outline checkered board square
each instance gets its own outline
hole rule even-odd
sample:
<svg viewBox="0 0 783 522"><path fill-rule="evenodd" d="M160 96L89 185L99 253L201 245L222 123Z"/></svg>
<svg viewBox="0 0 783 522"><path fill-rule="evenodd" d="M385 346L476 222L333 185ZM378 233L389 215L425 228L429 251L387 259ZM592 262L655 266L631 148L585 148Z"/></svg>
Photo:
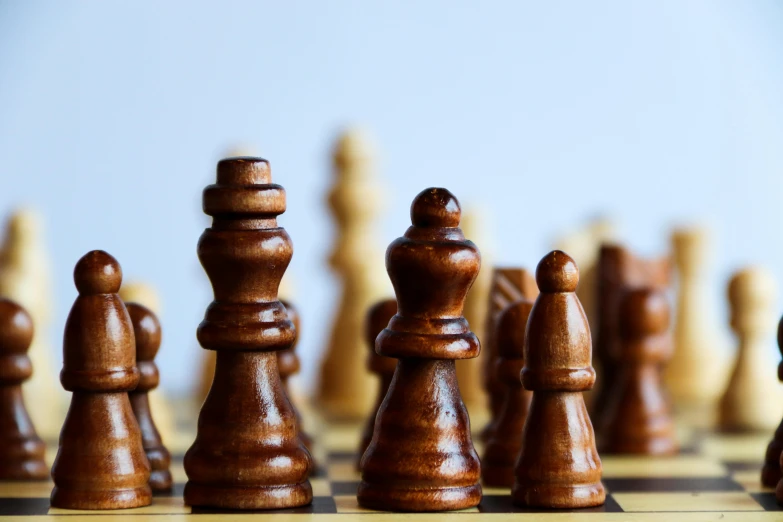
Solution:
<svg viewBox="0 0 783 522"><path fill-rule="evenodd" d="M715 520L730 521L783 521L783 512L777 504L772 490L763 488L759 481L761 461L767 441L765 436L749 436L708 434L698 437L678 456L661 458L602 455L605 483L608 492L606 504L597 508L567 511L537 510L513 506L507 489L485 488L483 500L477 508L457 512L434 514L411 514L406 520L441 520L455 518L463 520L507 520L509 514L542 522L575 521L663 520L668 521ZM280 520L360 520L377 521L394 518L394 515L362 509L357 503L356 492L360 477L355 465L355 454L357 426L328 426L320 440L316 456L320 464L311 479L314 493L313 504L302 508L277 511L248 512L189 507L184 505L182 494L186 477L182 468L182 456L175 457L172 466L176 486L170 493L155 496L152 505L143 508L113 511L80 511L55 509L48 506L52 482L0 482L0 521L41 521L58 519L100 521L104 520L151 521L197 520L202 521L224 520L249 521L261 514Z"/></svg>

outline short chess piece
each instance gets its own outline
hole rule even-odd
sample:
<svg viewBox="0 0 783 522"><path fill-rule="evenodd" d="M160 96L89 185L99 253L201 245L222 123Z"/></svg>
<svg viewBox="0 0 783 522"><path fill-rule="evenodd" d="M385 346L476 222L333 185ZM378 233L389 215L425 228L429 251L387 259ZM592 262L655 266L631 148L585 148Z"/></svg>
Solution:
<svg viewBox="0 0 783 522"><path fill-rule="evenodd" d="M762 469L761 478L761 482L763 486L772 488L776 486L783 476L781 472L781 456L783 453L783 421L782 419L775 432L772 440L768 445L765 457L765 462ZM783 318L778 322L777 338L778 348L783 356ZM779 380L783 381L783 359L778 366L778 376Z"/></svg>
<svg viewBox="0 0 783 522"><path fill-rule="evenodd" d="M281 279L291 260L293 249L289 235L276 221L286 208L285 189L271 181L271 171L267 161L259 158L241 157L221 160L217 168L217 183L206 187L203 194L203 211L213 217L212 226L204 231L198 243L198 256L212 284L214 296L197 331L197 337L202 347L217 352L214 379L199 416L196 439L185 455L184 466L188 479L184 492L185 505L235 509L280 509L308 505L312 500L312 488L308 480L313 460L298 435L296 415L284 391L279 372L276 352L290 348L295 339L295 328L277 295Z"/></svg>
<svg viewBox="0 0 783 522"><path fill-rule="evenodd" d="M55 485L51 494L51 507L71 509L119 509L145 506L151 504L150 467L144 451L141 432L130 403L128 392L137 388L140 378L136 363L133 327L125 305L117 293L120 289L122 274L119 263L106 252L97 250L88 253L79 260L73 273L78 294L66 322L63 345L64 360L61 381L64 388L72 393L71 403L61 432L59 449L52 470L52 476Z"/></svg>
<svg viewBox="0 0 783 522"><path fill-rule="evenodd" d="M31 376L33 369L27 353L33 338L33 323L29 314L19 305L8 299L0 298L0 481L33 480L45 480L49 478L49 469L44 460L45 444L38 436L27 411L23 397L22 384Z"/></svg>
<svg viewBox="0 0 783 522"><path fill-rule="evenodd" d="M171 457L160 436L152 415L148 393L157 387L160 379L159 372L154 360L161 343L161 329L158 319L152 311L138 303L125 303L133 326L136 350L136 359L140 377L139 383L135 390L129 392L130 402L141 431L143 448L151 467L150 486L153 491L169 491L172 487L172 476L169 469Z"/></svg>
<svg viewBox="0 0 783 522"><path fill-rule="evenodd" d="M670 326L670 309L666 295L663 291L652 288L639 288L626 293L620 302L619 313L619 341L615 358L617 362L618 372L613 392L610 397L612 404L607 407L606 426L601 430L602 438L601 451L609 453L651 455L672 455L679 450L667 395L662 388L661 370L671 356L673 350Z"/></svg>
<svg viewBox="0 0 783 522"><path fill-rule="evenodd" d="M527 323L522 380L525 389L533 391L533 395L523 434L522 447L517 463L512 495L513 502L520 506L566 509L583 508L601 505L605 502L605 488L601 482L602 466L596 447L593 427L581 393L592 388L596 375L591 365L591 338L587 319L575 293L579 282L578 268L572 259L561 251L553 251L542 259L536 270L536 279L540 293L532 309Z"/></svg>
<svg viewBox="0 0 783 522"><path fill-rule="evenodd" d="M521 448L523 430L532 395L530 391L524 389L521 382L520 375L524 365L524 348L526 324L534 301L523 299L509 305L500 315L497 322L495 337L498 355L495 362L495 378L505 386L505 395L503 403L486 446L482 462L482 478L485 486L509 488L513 485L515 463Z"/></svg>
<svg viewBox="0 0 783 522"><path fill-rule="evenodd" d="M288 397L297 419L299 437L308 450L312 450L313 439L303 430L303 423L301 415L293 400L289 386L289 379L300 371L300 360L295 350L299 339L301 325L301 321L299 313L295 306L288 301L281 299L280 301L286 309L289 317L295 328L296 336L294 341L290 348L277 352L278 363L278 367L282 384L287 397Z"/></svg>
<svg viewBox="0 0 783 522"><path fill-rule="evenodd" d="M367 359L368 370L379 377L378 382L379 386L375 406L368 417L362 436L359 449L357 463L357 469L361 469L361 459L369 445L372 438L377 413L386 395L396 368L397 363L396 359L391 358L380 355L375 352L375 340L380 333L388 324L397 311L397 303L395 299L386 299L378 302L369 309L365 322L365 332L369 353Z"/></svg>
<svg viewBox="0 0 783 522"><path fill-rule="evenodd" d="M461 212L457 199L446 189L432 188L422 191L415 199L411 208L412 226L387 248L386 263L398 304L398 312L376 339L376 352L380 355L399 359L388 393L378 412L373 436L361 462L362 476L357 495L359 505L366 508L395 511L440 511L464 509L476 506L481 501L480 464L471 439L469 416L460 396L454 360L476 357L480 350L479 342L462 315L465 297L480 268L480 255L476 246L465 238L459 226Z"/></svg>

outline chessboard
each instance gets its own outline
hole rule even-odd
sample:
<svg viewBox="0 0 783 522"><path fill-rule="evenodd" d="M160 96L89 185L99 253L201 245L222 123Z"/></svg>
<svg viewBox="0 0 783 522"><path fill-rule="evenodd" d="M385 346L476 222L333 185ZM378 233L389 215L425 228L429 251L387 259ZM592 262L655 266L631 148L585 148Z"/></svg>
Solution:
<svg viewBox="0 0 783 522"><path fill-rule="evenodd" d="M773 490L763 488L760 483L760 467L769 434L743 435L695 432L682 436L685 445L679 455L671 457L643 457L602 455L603 479L608 492L605 505L598 508L564 511L523 509L513 506L508 490L485 488L483 500L477 508L449 513L419 513L406 515L406 520L430 519L507 520L511 514L525 515L540 522L554 521L655 520L677 521L706 520L737 521L783 521L783 511L777 506ZM314 495L313 504L303 508L275 511L240 512L184 506L182 492L187 479L182 466L184 443L171 448L175 456L172 463L175 486L172 492L155 496L152 505L142 508L111 511L81 511L50 508L49 497L53 484L49 482L0 482L0 521L82 517L97 521L110 519L156 521L191 520L250 520L262 514L281 520L378 520L401 515L369 511L357 506L356 491L360 476L356 469L356 450L360 427L353 425L336 425L324 424L312 433L318 433L314 453L319 464L311 479ZM57 448L52 446L49 463Z"/></svg>

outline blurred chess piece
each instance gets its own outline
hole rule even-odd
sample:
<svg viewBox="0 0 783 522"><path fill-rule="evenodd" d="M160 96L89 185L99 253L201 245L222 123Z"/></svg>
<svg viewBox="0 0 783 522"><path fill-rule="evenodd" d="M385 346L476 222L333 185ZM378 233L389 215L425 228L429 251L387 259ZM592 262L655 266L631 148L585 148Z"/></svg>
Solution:
<svg viewBox="0 0 783 522"><path fill-rule="evenodd" d="M460 224L466 238L474 242L481 252L482 264L478 275L469 291L465 302L464 315L471 329L483 344L486 339L486 330L489 294L492 283L492 242L484 222L485 210L475 208L466 210ZM482 386L482 358L488 355L483 353L479 358L456 360L456 370L459 387L463 401L468 410L472 428L480 428L490 419L486 393Z"/></svg>
<svg viewBox="0 0 783 522"><path fill-rule="evenodd" d="M164 444L174 447L179 447L176 431L176 417L173 408L159 385L147 393L150 406L157 429ZM142 305L150 310L159 318L161 317L161 302L157 290L150 284L138 281L129 281L121 285L119 295L124 303L136 303ZM162 352L166 351L165 331L165 323L163 323L163 335ZM165 369L162 379L165 383Z"/></svg>
<svg viewBox="0 0 783 522"><path fill-rule="evenodd" d="M772 275L764 268L754 267L737 271L729 281L728 294L730 310L730 322L738 341L738 347L736 363L720 403L719 414L720 429L727 431L771 431L776 427L783 411L783 391L775 373L774 342L776 326L775 307L777 285Z"/></svg>
<svg viewBox="0 0 783 522"><path fill-rule="evenodd" d="M387 280L385 276L382 250L377 247L377 234L374 228L375 221L383 207L383 201L373 165L374 150L364 133L351 129L338 138L334 153L335 182L329 195L328 202L336 223L337 237L333 242L334 246L329 262L341 281L342 293L320 371L320 379L316 396L320 408L328 419L360 420L367 414L372 406L376 386L375 377L365 369L365 355L363 322L366 311L374 302L387 293Z"/></svg>
<svg viewBox="0 0 783 522"><path fill-rule="evenodd" d="M39 435L45 440L57 440L67 409L66 393L60 388L58 375L52 362L54 355L51 344L50 331L53 299L50 255L46 246L42 218L37 212L29 208L15 210L8 219L3 247L0 251L0 297L6 297L18 303L28 311L33 320L34 338L28 353L34 369L32 377L22 385L29 413Z"/></svg>
<svg viewBox="0 0 783 522"><path fill-rule="evenodd" d="M728 377L730 361L728 339L722 335L721 321L714 305L717 300L710 288L709 275L710 246L708 229L694 228L674 230L671 238L672 252L677 278L676 314L674 328L674 354L665 371L665 381L679 415L692 419L699 425L713 425L718 400Z"/></svg>

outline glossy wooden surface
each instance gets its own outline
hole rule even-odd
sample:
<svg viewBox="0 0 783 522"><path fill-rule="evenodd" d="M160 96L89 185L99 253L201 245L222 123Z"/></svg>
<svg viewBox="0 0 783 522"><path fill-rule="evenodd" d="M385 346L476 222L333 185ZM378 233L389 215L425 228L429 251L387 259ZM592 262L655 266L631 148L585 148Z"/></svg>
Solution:
<svg viewBox="0 0 783 522"><path fill-rule="evenodd" d="M595 372L591 365L591 337L586 317L575 293L579 280L578 267L568 255L560 251L553 251L542 259L536 270L536 280L540 293L530 313L526 332L522 383L533 395L523 434L522 446L516 468L512 497L516 505L552 508L581 508L604 504L606 492L601 482L602 466L596 448L592 424L586 409L582 392L590 389L595 381Z"/></svg>
<svg viewBox="0 0 783 522"><path fill-rule="evenodd" d="M386 266L396 294L398 312L376 339L377 354L399 359L389 390L378 412L373 436L361 462L362 478L357 495L359 504L367 508L397 511L439 511L461 509L476 506L481 500L480 464L471 439L468 414L459 394L454 360L476 357L480 350L478 339L470 330L462 314L465 297L480 268L480 254L474 244L467 241L459 227L461 211L457 199L446 189L430 188L417 195L411 207L412 226L389 246L386 256Z"/></svg>
<svg viewBox="0 0 783 522"><path fill-rule="evenodd" d="M133 327L124 303L117 294L122 278L120 264L104 251L92 251L80 259L74 270L74 280L79 294L72 307L65 326L63 346L64 363L60 381L65 389L72 392L71 403L60 436L59 449L51 472L55 486L51 494L52 507L75 509L115 509L145 506L151 504L150 467L143 448L141 432L132 409L128 395L139 383Z"/></svg>
<svg viewBox="0 0 783 522"><path fill-rule="evenodd" d="M279 284L292 256L292 243L286 231L278 226L276 217L286 210L284 187L271 183L271 172L267 160L246 157L224 159L218 163L216 184L206 187L203 194L203 210L213 218L212 226L204 231L198 245L198 256L212 284L214 297L196 334L203 348L217 351L214 381L200 412L196 439L186 454L184 464L188 479L183 495L187 505L240 509L265 509L301 506L312 502L312 490L308 478L312 463L310 455L298 436L296 415L285 393L279 374L276 352L290 348L295 338L295 330L287 311L277 298Z"/></svg>
<svg viewBox="0 0 783 522"><path fill-rule="evenodd" d="M300 371L300 360L295 350L298 343L301 324L301 320L298 311L294 305L288 301L281 299L280 301L286 309L290 320L294 326L296 334L295 340L289 349L277 351L277 360L281 381L286 394L290 401L297 420L297 427L299 436L304 445L311 451L312 439L303 429L303 424L301 415L292 398L288 383L290 377L296 374Z"/></svg>
<svg viewBox="0 0 783 522"><path fill-rule="evenodd" d="M32 319L25 309L13 301L0 297L0 480L44 480L49 478L49 470L44 460L45 445L36 432L25 406L21 384L31 377L33 370L30 359L27 354L33 338L34 329Z"/></svg>
<svg viewBox="0 0 783 522"><path fill-rule="evenodd" d="M534 301L522 299L510 305L501 313L496 323L495 341L497 345L497 355L495 363L495 379L505 387L504 399L490 437L487 442L482 460L482 479L485 486L510 488L513 484L516 460L521 448L523 430L532 394L522 386L520 375L524 365L524 346L526 325Z"/></svg>
<svg viewBox="0 0 783 522"><path fill-rule="evenodd" d="M357 469L360 469L361 458L371 441L374 429L376 416L382 402L386 395L396 368L397 360L377 354L375 350L375 341L380 332L386 327L391 319L397 312L397 299L386 299L378 302L368 310L365 322L365 335L369 352L367 358L367 367L369 371L378 376L378 392L375 406L368 417L362 435L358 454Z"/></svg>
<svg viewBox="0 0 783 522"><path fill-rule="evenodd" d="M129 395L132 407L141 431L143 447L151 468L150 485L153 491L169 491L172 487L172 476L170 470L171 456L162 441L151 412L148 392L158 387L160 376L154 359L161 345L161 327L155 314L149 309L137 303L125 303L133 327L136 351L136 365L140 374L139 384Z"/></svg>
<svg viewBox="0 0 783 522"><path fill-rule="evenodd" d="M670 308L666 294L661 290L650 288L641 288L626 292L619 304L619 342L614 357L619 369L610 398L611 404L607 406L606 424L601 431L601 452L656 455L670 455L679 451L668 396L664 391L661 376L661 369L672 356L673 346L670 325Z"/></svg>
<svg viewBox="0 0 783 522"><path fill-rule="evenodd" d="M783 421L782 419L774 434L773 438L768 445L765 456L765 460L761 475L761 481L764 486L769 487L776 487L783 476L782 468L783 466ZM777 339L778 347L783 357L783 318L778 322ZM780 381L783 381L783 359L778 366L778 376ZM781 496L783 499L783 485L780 486Z"/></svg>

